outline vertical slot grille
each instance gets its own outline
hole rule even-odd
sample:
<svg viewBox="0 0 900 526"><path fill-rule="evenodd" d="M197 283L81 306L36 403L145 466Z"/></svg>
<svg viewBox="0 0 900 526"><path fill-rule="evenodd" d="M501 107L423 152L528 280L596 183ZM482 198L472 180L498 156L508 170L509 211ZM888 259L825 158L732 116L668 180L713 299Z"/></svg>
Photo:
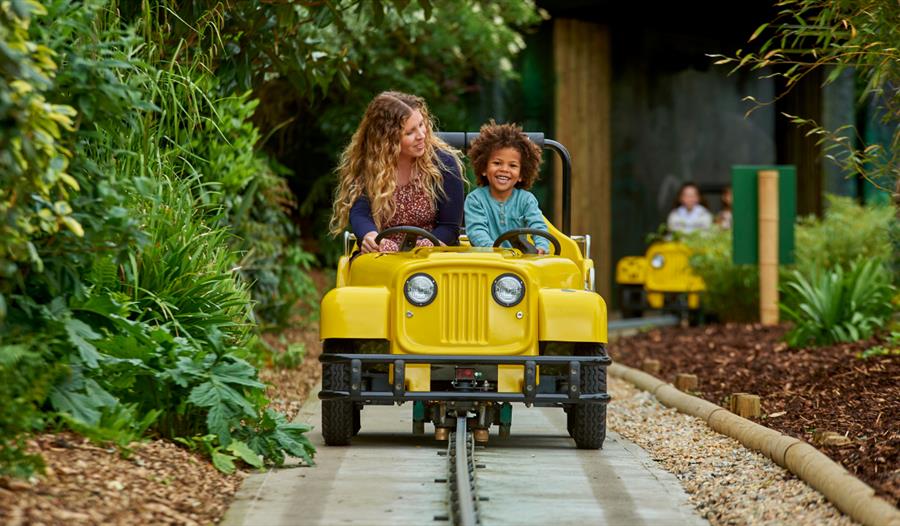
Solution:
<svg viewBox="0 0 900 526"><path fill-rule="evenodd" d="M487 344L487 323L489 287L486 275L481 273L455 273L449 272L440 274L439 293L441 324L440 331L442 344Z"/></svg>

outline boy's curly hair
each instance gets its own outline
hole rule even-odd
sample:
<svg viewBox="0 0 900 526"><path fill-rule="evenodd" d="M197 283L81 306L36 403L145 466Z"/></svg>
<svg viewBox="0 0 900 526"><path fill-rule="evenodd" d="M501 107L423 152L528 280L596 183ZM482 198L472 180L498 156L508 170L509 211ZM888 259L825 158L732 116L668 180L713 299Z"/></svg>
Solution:
<svg viewBox="0 0 900 526"><path fill-rule="evenodd" d="M538 178L542 155L541 149L526 136L520 127L514 124L497 124L493 119L481 127L479 137L470 145L468 156L475 170L477 185L482 186L489 185L485 174L490 157L497 150L509 147L518 151L521 158L520 179L516 184L516 188L529 189Z"/></svg>

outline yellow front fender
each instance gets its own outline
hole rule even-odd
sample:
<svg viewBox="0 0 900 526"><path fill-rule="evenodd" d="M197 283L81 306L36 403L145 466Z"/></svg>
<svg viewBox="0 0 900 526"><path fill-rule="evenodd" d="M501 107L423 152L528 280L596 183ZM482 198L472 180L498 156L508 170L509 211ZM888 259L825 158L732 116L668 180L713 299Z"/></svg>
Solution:
<svg viewBox="0 0 900 526"><path fill-rule="evenodd" d="M619 260L616 267L616 283L622 285L632 284L639 285L643 285L646 280L647 270L647 259L643 256L626 256Z"/></svg>
<svg viewBox="0 0 900 526"><path fill-rule="evenodd" d="M605 302L600 295L592 291L568 289L547 289L539 291L539 339L543 341L584 342L596 342L605 343L607 339L607 310Z"/></svg>
<svg viewBox="0 0 900 526"><path fill-rule="evenodd" d="M320 339L339 338L388 339L389 335L390 307L389 309L390 293L387 287L361 287L347 286L333 289L326 294L321 302Z"/></svg>

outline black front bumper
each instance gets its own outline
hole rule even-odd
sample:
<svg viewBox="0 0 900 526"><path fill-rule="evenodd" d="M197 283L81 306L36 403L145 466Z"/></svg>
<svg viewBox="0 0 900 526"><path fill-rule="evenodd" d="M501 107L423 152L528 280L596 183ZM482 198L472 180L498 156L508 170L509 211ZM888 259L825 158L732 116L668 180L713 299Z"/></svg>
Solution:
<svg viewBox="0 0 900 526"><path fill-rule="evenodd" d="M323 400L344 399L361 402L449 401L474 401L521 402L530 405L591 404L604 404L609 402L610 396L606 393L581 393L581 364L598 364L605 367L611 364L609 356L507 356L357 354L334 353L320 355L319 362L344 364L350 366L350 391L322 389L318 397ZM478 391L405 391L405 364L482 365L524 365L523 391L519 393L505 393ZM568 393L537 393L537 369L538 365L568 365ZM392 391L361 391L363 364L391 364L395 367Z"/></svg>

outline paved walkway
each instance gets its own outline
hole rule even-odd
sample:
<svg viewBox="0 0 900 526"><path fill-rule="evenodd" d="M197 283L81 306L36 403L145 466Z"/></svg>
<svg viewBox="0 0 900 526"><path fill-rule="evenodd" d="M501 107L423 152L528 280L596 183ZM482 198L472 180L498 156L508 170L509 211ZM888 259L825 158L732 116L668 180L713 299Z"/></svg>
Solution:
<svg viewBox="0 0 900 526"><path fill-rule="evenodd" d="M512 437L504 441L493 435L488 447L476 447L476 461L485 466L477 471L478 494L489 499L480 503L482 524L486 526L543 524L614 525L695 525L708 524L693 512L676 478L658 468L642 449L614 433L609 434L602 451L578 451L565 431L565 416L562 410L514 407ZM446 458L438 453L446 450L446 443L436 443L430 435L416 437L411 434L411 405L397 406L368 406L362 412L362 431L350 447L326 447L316 429L309 434L318 449L316 468L291 467L248 476L222 524L226 526L361 525L443 525L434 517L446 515L446 485L434 481L446 477ZM319 427L319 405L314 392L298 418Z"/></svg>

